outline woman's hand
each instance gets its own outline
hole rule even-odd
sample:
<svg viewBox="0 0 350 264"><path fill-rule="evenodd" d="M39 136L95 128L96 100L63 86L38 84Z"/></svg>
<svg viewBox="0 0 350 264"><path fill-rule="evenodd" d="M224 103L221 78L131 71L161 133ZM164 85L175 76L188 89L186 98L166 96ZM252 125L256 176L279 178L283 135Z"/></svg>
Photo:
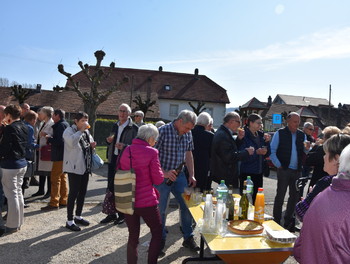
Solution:
<svg viewBox="0 0 350 264"><path fill-rule="evenodd" d="M91 142L90 145L93 150L96 146L98 144L96 143L98 142Z"/></svg>

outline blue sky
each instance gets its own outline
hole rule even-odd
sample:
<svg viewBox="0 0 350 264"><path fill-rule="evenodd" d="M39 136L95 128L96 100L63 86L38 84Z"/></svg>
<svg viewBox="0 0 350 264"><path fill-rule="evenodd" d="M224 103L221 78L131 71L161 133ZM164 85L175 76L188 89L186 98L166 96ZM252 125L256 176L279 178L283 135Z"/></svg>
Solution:
<svg viewBox="0 0 350 264"><path fill-rule="evenodd" d="M206 75L227 90L231 102L230 106L238 106L243 104L254 96L262 101L266 101L269 94L274 98L278 93L285 94L328 98L330 83L332 87L332 103L336 105L340 102L350 104L349 90L350 82L349 66L350 52L350 0L291 0L287 1L261 0L219 0L215 1L203 0L170 0L108 1L74 0L49 1L45 0L27 1L12 0L1 3L0 30L0 77L20 83L42 84L44 89L50 89L57 84L61 86L65 84L65 77L58 73L56 66L60 63L64 64L66 70L72 73L79 71L78 60L91 64L96 63L93 53L101 48L107 53L102 65L109 65L112 60L119 67L157 70L160 65L166 71L193 73L195 68L199 68L199 73Z"/></svg>

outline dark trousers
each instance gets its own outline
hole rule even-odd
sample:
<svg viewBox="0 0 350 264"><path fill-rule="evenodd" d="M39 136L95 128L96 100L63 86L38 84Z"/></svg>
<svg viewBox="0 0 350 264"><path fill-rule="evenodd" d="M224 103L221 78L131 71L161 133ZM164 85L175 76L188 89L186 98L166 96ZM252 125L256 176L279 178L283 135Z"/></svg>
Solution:
<svg viewBox="0 0 350 264"><path fill-rule="evenodd" d="M50 176L44 176L40 175L39 178L39 188L38 192L43 193L44 193L45 189L45 185L46 179L47 177L47 193L49 194L51 191L51 183Z"/></svg>
<svg viewBox="0 0 350 264"><path fill-rule="evenodd" d="M134 215L125 215L126 225L127 223L129 233L129 237L127 247L127 264L136 264L138 259L137 247L139 243L140 227L140 218L142 217L145 222L150 229L152 236L148 252L148 264L157 263L158 256L160 252L161 243L162 235L162 225L159 211L158 206L151 206L153 207L138 208L134 208Z"/></svg>
<svg viewBox="0 0 350 264"><path fill-rule="evenodd" d="M113 155L112 160L108 165L108 176L107 187L114 195L114 179L116 171L116 164L117 156ZM118 216L121 217L125 216L124 215L123 213L118 212Z"/></svg>
<svg viewBox="0 0 350 264"><path fill-rule="evenodd" d="M244 182L247 178L247 176L251 176L251 180L253 181L254 186L252 200L253 198L253 203L255 204L256 195L259 187L263 187L263 176L262 172L261 174L243 173L241 173L240 178L240 192L242 195L243 191L243 184Z"/></svg>
<svg viewBox="0 0 350 264"><path fill-rule="evenodd" d="M67 217L68 221L72 221L73 219L73 214L75 202L76 200L76 216L81 216L83 207L89 179L89 173L86 173L83 175L76 174L72 173L68 173L69 187L69 191L67 205Z"/></svg>
<svg viewBox="0 0 350 264"><path fill-rule="evenodd" d="M280 225L282 214L282 209L287 188L289 188L289 196L285 213L284 220L284 226L290 225L294 219L294 213L296 204L299 200L299 194L296 189L296 180L300 178L301 173L296 170L288 169L277 169L277 188L275 200L274 202L273 213L274 220Z"/></svg>

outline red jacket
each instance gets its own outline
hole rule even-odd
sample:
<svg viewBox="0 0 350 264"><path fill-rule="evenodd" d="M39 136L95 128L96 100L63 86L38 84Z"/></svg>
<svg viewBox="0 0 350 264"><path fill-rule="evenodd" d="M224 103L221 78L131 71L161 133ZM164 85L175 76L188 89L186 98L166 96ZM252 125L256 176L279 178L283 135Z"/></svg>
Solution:
<svg viewBox="0 0 350 264"><path fill-rule="evenodd" d="M123 170L130 170L130 154L129 149L131 150L132 166L135 172L136 176L135 199L135 208L149 207L154 206L158 204L158 192L153 185L158 185L162 183L164 179L163 174L158 156L158 150L150 146L146 141L139 139L133 139L132 144L125 149L120 159L120 168Z"/></svg>

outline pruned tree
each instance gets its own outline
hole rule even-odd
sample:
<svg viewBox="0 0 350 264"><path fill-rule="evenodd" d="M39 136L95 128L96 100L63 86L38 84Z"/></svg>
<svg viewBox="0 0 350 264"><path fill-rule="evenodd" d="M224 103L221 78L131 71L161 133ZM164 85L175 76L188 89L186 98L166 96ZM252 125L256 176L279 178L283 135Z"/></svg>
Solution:
<svg viewBox="0 0 350 264"><path fill-rule="evenodd" d="M135 111L139 110L143 111L144 115L144 119L146 117L146 113L149 112L155 112L151 109L150 109L156 102L154 99L152 102L150 98L147 98L144 102L142 99L140 95L137 95L133 101L136 105L136 107L134 109Z"/></svg>
<svg viewBox="0 0 350 264"><path fill-rule="evenodd" d="M21 85L15 85L10 87L12 91L11 93L19 103L19 104L23 104L32 94L30 90L24 88L23 89Z"/></svg>
<svg viewBox="0 0 350 264"><path fill-rule="evenodd" d="M63 65L61 64L58 65L58 71L63 75L67 77L67 83L65 87L61 87L57 86L52 89L55 91L60 91L64 90L69 91L73 91L82 99L84 107L84 111L89 115L89 122L91 126L91 133L94 134L95 128L95 124L97 116L96 114L98 106L102 103L107 100L112 93L117 90L129 80L127 76L124 76L122 80L117 80L110 86L103 89L98 89L102 82L109 78L115 66L115 62L111 62L108 70L106 73L101 67L101 63L105 55L105 51L99 50L94 53L97 61L96 64L97 65L92 67L80 61L78 63L83 73L90 83L90 92L82 91L80 86L80 82L75 80L72 76L72 74L65 71Z"/></svg>
<svg viewBox="0 0 350 264"><path fill-rule="evenodd" d="M190 102L188 102L188 103L193 110L193 111L197 116L201 113L207 109L206 107L205 109L204 105L207 103L200 101L198 101L197 104L197 106L195 106Z"/></svg>
<svg viewBox="0 0 350 264"><path fill-rule="evenodd" d="M6 78L0 78L0 87L9 87L9 80Z"/></svg>

